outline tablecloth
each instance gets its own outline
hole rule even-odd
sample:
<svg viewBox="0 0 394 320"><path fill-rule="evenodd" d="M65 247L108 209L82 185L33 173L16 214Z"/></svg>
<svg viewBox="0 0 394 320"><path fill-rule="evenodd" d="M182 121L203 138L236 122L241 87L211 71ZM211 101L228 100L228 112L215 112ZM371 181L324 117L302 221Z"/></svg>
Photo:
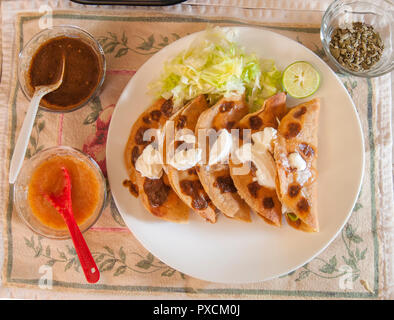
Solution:
<svg viewBox="0 0 394 320"><path fill-rule="evenodd" d="M362 188L351 218L338 236L322 254L297 270L279 278L259 283L242 285L212 283L192 278L166 265L142 247L125 225L110 196L101 219L84 235L101 272L101 280L96 284L87 284L70 240L51 240L35 235L21 220L14 208L12 198L13 194L8 182L9 161L28 103L17 83L17 54L32 36L49 23L77 25L89 31L104 46L107 62L106 80L101 94L86 107L68 114L55 114L39 111L25 157L30 157L44 148L56 145L70 145L93 156L106 174L105 149L107 131L115 104L124 87L143 63L163 47L187 34L204 29L209 25L247 25L274 31L296 40L312 50L323 59L327 61L321 46L319 35L321 17L330 1L230 1L189 1L175 6L155 8L81 6L67 1L3 1L1 5L2 27L2 69L0 87L0 172L1 236L0 255L2 270L0 296L9 297L47 299L60 298L98 299L103 298L131 299L150 298L197 299L206 298L298 299L345 298L383 299L394 298L393 267L393 212L391 115L392 111L391 74L370 80L343 75L338 75L352 97L361 121L365 140L366 163ZM50 287L43 280L49 272L52 280Z"/></svg>

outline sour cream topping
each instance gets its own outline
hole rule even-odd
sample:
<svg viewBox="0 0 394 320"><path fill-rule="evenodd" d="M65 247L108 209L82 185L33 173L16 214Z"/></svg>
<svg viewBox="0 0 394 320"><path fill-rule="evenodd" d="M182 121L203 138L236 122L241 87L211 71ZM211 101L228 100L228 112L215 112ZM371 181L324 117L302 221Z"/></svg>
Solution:
<svg viewBox="0 0 394 320"><path fill-rule="evenodd" d="M277 138L277 130L271 127L267 127L262 131L257 132L253 134L252 135L252 139L254 143L254 147L259 150L267 150L271 153L273 153L273 148L272 141Z"/></svg>
<svg viewBox="0 0 394 320"><path fill-rule="evenodd" d="M209 154L209 158L208 165L210 166L224 161L227 160L231 152L233 143L232 136L226 129L222 129L219 134L219 135L216 140L213 144L210 150Z"/></svg>
<svg viewBox="0 0 394 320"><path fill-rule="evenodd" d="M289 163L292 168L296 168L298 172L306 169L306 163L304 159L302 158L298 152L294 152L290 154L289 153L288 159L289 157Z"/></svg>
<svg viewBox="0 0 394 320"><path fill-rule="evenodd" d="M311 171L307 168L307 164L306 162L301 156L298 152L294 152L290 154L289 153L288 159L289 157L289 165L291 168L295 168L297 171L297 182L301 185L305 184L311 177L312 175Z"/></svg>
<svg viewBox="0 0 394 320"><path fill-rule="evenodd" d="M201 160L202 156L202 150L199 148L192 147L194 148L186 147L181 145L175 151L174 156L169 159L168 163L173 167L178 170L186 170L191 168L195 166ZM185 134L177 137L177 141L183 141L188 144L193 144L197 141L193 134Z"/></svg>
<svg viewBox="0 0 394 320"><path fill-rule="evenodd" d="M160 153L156 148L154 148L152 144L148 144L150 145L146 146L142 153L138 158L135 164L136 170L141 173L142 176L152 179L159 179L162 175L163 172L162 161Z"/></svg>
<svg viewBox="0 0 394 320"><path fill-rule="evenodd" d="M276 168L275 162L271 154L273 150L272 145L272 141L276 138L277 130L271 127L266 127L263 131L257 132L251 135L253 143L246 143L236 150L235 153L236 158L238 158L240 162L244 163L252 160L257 169L256 174L257 182L261 185L270 188L275 188Z"/></svg>

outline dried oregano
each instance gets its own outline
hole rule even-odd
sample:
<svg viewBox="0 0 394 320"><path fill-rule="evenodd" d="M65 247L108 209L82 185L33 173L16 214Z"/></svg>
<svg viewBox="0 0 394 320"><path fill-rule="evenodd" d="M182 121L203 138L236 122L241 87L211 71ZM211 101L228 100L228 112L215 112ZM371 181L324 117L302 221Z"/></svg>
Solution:
<svg viewBox="0 0 394 320"><path fill-rule="evenodd" d="M352 71L358 72L370 69L374 64L378 62L382 54L384 47L384 45L379 33L375 32L372 26L361 22L353 22L351 27L342 29L343 28L338 28L334 29L329 46L332 56L344 67Z"/></svg>

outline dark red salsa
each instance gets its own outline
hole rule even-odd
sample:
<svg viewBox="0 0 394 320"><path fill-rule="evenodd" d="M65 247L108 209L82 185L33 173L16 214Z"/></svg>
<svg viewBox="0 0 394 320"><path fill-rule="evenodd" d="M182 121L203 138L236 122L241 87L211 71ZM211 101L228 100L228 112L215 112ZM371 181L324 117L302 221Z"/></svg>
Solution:
<svg viewBox="0 0 394 320"><path fill-rule="evenodd" d="M61 71L62 61L62 55L65 55L65 72L62 84L57 90L44 96L40 104L45 107L56 110L68 110L76 108L88 100L95 91L99 84L102 77L103 69L98 55L91 45L77 38L61 36L49 40L42 44L37 50L33 56L28 72L27 82L31 96L36 86L52 84L57 81Z"/></svg>

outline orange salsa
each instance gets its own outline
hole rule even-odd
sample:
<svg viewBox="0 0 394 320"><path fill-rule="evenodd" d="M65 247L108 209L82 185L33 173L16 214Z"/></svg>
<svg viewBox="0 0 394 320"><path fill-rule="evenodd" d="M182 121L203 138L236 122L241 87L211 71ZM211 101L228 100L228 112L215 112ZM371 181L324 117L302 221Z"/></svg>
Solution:
<svg viewBox="0 0 394 320"><path fill-rule="evenodd" d="M82 224L95 212L100 200L100 184L96 173L85 163L71 156L53 156L40 164L33 172L28 188L28 201L33 213L39 220L43 224L51 228L62 230L67 228L67 227L62 217L44 196L44 194L50 194L59 195L62 191L65 184L65 180L61 169L63 166L69 171L71 182L71 194L73 211L75 219L78 225Z"/></svg>

